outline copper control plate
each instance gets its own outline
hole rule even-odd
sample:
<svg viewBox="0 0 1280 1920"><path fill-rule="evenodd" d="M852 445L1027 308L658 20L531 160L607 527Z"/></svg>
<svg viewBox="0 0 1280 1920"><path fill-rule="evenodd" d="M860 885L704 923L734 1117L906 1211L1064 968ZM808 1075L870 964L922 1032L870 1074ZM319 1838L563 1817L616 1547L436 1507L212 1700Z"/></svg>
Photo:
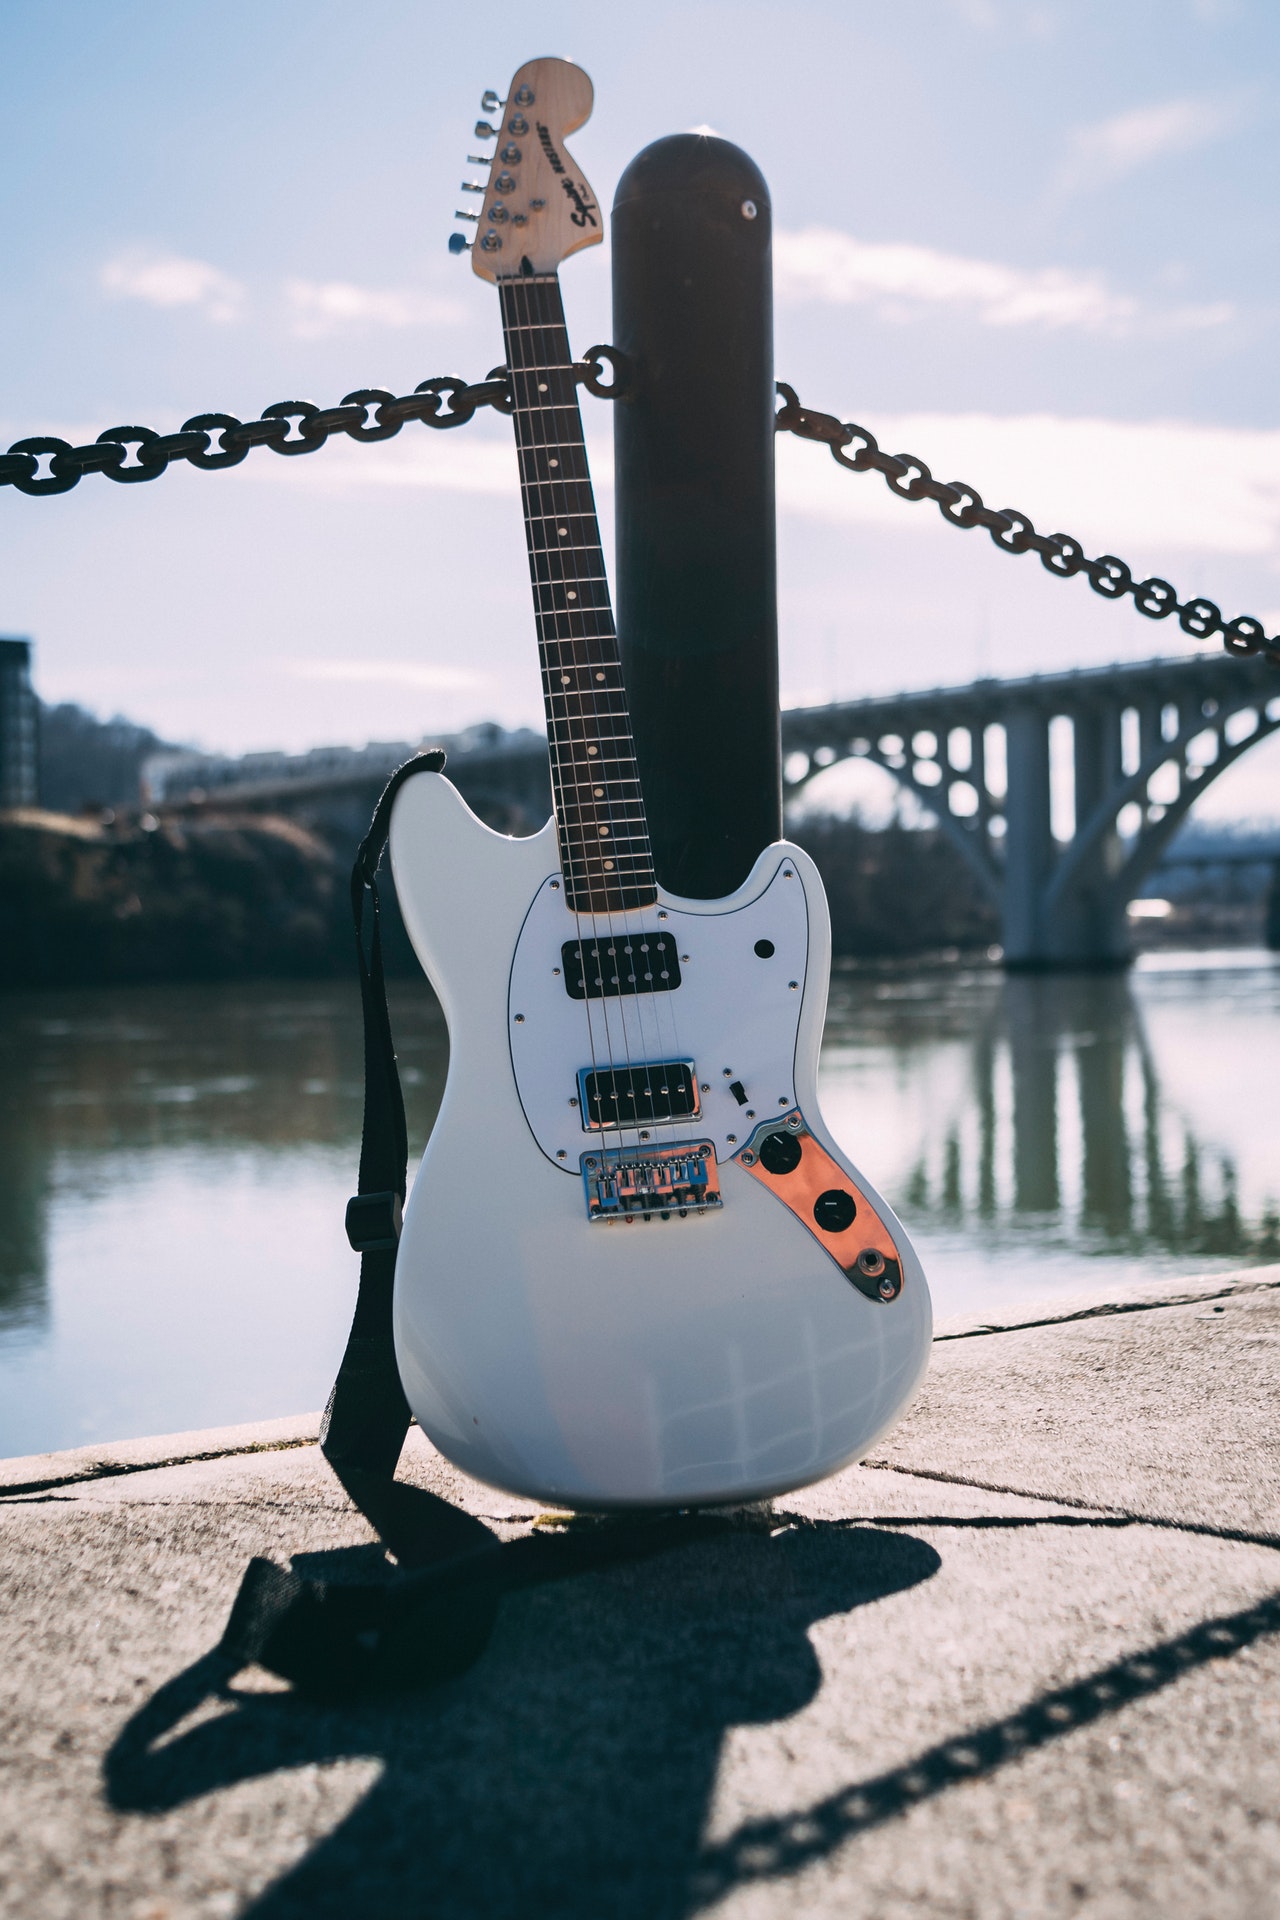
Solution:
<svg viewBox="0 0 1280 1920"><path fill-rule="evenodd" d="M734 1156L735 1162L774 1193L814 1236L845 1275L868 1299L887 1305L900 1295L903 1283L902 1260L891 1233L866 1195L809 1131L798 1108L758 1125L747 1142ZM854 1210L849 1225L837 1231L823 1225L815 1212L820 1200L843 1195L853 1203ZM786 1171L771 1171L760 1154L763 1146L766 1158L789 1159L798 1147L799 1160ZM773 1136L784 1135L788 1145L771 1151L764 1144Z"/></svg>

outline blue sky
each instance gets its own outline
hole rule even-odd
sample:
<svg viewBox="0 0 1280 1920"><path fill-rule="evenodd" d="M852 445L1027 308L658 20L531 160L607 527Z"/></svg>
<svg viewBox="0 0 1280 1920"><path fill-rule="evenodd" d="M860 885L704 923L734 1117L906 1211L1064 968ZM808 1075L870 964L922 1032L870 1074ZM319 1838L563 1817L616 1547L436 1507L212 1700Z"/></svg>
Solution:
<svg viewBox="0 0 1280 1920"><path fill-rule="evenodd" d="M438 371L479 377L502 355L495 298L445 247L480 94L536 52L567 53L593 75L596 113L571 144L604 204L637 149L670 130L707 125L748 149L770 180L776 232L777 370L814 405L843 414L1036 520L1280 627L1280 399L1275 378L1280 282L1275 181L1280 12L1260 0L853 0L842 4L576 4L486 16L401 0L166 0L0 0L0 216L7 295L1 312L0 444L39 431L86 438L123 421L169 428L206 409L252 416L274 399L334 401L354 386L408 387ZM416 736L484 717L535 724L540 710L509 426L496 418L446 437L410 427L384 448L337 446L295 462L261 452L223 475L180 470L145 488L91 479L56 500L0 493L0 630L33 635L42 692L143 719L170 736L233 748ZM1183 636L994 551L798 442L779 449L783 693L789 702L1190 650ZM610 338L607 246L567 263L562 280L574 340ZM611 510L608 408L585 401L604 518ZM1251 808L1279 783L1262 748L1229 777Z"/></svg>

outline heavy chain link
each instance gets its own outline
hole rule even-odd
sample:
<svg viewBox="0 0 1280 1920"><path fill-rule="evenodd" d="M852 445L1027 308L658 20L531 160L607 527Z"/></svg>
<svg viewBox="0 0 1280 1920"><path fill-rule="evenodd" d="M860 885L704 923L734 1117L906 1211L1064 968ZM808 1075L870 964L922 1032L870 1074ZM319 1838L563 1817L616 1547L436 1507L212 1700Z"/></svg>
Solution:
<svg viewBox="0 0 1280 1920"><path fill-rule="evenodd" d="M427 380L400 398L383 389L359 389L347 395L338 406L325 409L307 401L282 401L266 408L259 419L247 422L225 413L204 413L187 420L178 432L165 435L134 425L109 428L90 444L78 446L50 435L19 440L0 456L0 486L10 485L29 495L61 494L76 486L84 475L99 472L119 484L156 480L174 462L184 461L206 471L239 465L254 447L266 446L279 455L294 456L315 452L335 433L363 442L383 441L396 435L407 421L416 420L434 429L452 429L467 423L482 406L509 414L513 408L505 366L496 368L475 386L451 375ZM577 381L602 398L618 393L621 357L608 347L594 347L574 367ZM611 384L603 383L606 366L614 371ZM46 456L48 473L39 471Z"/></svg>
<svg viewBox="0 0 1280 1920"><path fill-rule="evenodd" d="M208 471L237 465L258 445L288 457L315 452L335 433L362 442L386 441L412 419L439 431L462 426L484 406L509 414L513 406L505 367L499 367L474 386L452 375L428 379L404 397L376 388L355 390L330 409L305 401L277 402L249 423L225 413L197 414L171 435L140 426L113 427L82 447L51 436L26 437L0 455L0 482L29 495L61 494L76 486L84 475L99 472L121 485L155 480L178 460ZM1094 592L1114 601L1131 594L1137 610L1153 620L1176 615L1183 632L1201 640L1221 632L1226 651L1243 656L1261 654L1280 666L1280 636L1267 637L1261 622L1246 614L1225 621L1216 603L1200 598L1180 602L1173 584L1156 576L1137 582L1126 562L1111 554L1088 559L1080 542L1066 534L1040 535L1027 515L1016 509L990 510L974 487L964 482L939 483L917 455L886 455L869 429L803 407L793 387L777 383L783 403L775 415L775 429L827 444L836 462L855 472L879 471L897 497L909 501L932 499L950 524L965 530L983 526L1000 549L1015 556L1034 550L1048 572L1066 580L1084 572ZM599 398L625 397L629 382L626 360L616 349L598 344L574 368L578 382Z"/></svg>
<svg viewBox="0 0 1280 1920"><path fill-rule="evenodd" d="M1029 517L1017 509L988 509L976 489L965 482L942 483L934 480L927 464L912 454L889 455L881 451L874 435L864 427L804 408L792 387L776 383L784 403L775 416L775 428L828 444L835 461L855 472L879 471L896 496L907 501L934 500L947 521L963 530L985 527L998 547L1014 556L1035 550L1047 571L1065 580L1083 572L1096 593L1115 601L1130 593L1138 610L1152 620L1176 614L1183 632L1200 639L1221 632L1226 651L1239 655L1265 654L1272 664L1280 665L1280 636L1268 638L1261 622L1247 614L1225 621L1217 605L1205 598L1180 602L1173 584L1156 576L1136 582L1126 562L1109 553L1089 560L1080 542L1067 534L1039 535ZM857 443L851 456L844 450Z"/></svg>

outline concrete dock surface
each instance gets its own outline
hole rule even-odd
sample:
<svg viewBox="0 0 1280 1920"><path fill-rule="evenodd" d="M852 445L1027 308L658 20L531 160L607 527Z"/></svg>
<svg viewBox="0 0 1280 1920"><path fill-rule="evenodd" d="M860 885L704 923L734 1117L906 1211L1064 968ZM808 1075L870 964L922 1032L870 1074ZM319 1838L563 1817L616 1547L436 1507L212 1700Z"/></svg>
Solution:
<svg viewBox="0 0 1280 1920"><path fill-rule="evenodd" d="M317 1452L315 1417L0 1463L0 1912L30 1920L230 1920L230 1916L482 1920L492 1915L673 1920L680 1916L1107 1920L1280 1917L1280 1266L942 1328L919 1402L868 1462L660 1554L506 1595L485 1653L458 1679L336 1706L306 1699L255 1667L211 1689L209 1659L251 1554L313 1566L369 1555L371 1537ZM400 1473L465 1505L509 1539L530 1531L537 1510L456 1475L414 1430Z"/></svg>

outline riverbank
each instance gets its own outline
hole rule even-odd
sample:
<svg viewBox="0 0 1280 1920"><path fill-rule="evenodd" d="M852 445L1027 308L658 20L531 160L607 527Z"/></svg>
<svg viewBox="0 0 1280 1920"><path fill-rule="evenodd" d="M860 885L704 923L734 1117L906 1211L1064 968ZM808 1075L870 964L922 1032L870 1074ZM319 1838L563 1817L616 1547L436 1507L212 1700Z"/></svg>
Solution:
<svg viewBox="0 0 1280 1920"><path fill-rule="evenodd" d="M351 936L344 875L331 849L308 829L283 816L208 809L179 818L135 810L78 816L33 809L11 810L0 818L0 988L93 985L164 981L333 975L351 967Z"/></svg>
<svg viewBox="0 0 1280 1920"><path fill-rule="evenodd" d="M256 1670L205 1700L199 1662L218 1638L248 1555L306 1553L315 1572L371 1538L318 1457L311 1419L3 1464L0 1547L6 1776L4 1913L61 1920L90 1913L177 1920L304 1915L676 1917L714 1909L737 1920L808 1916L1257 1920L1275 1913L1280 1857L1280 1463L1272 1411L1280 1322L1280 1267L987 1321L942 1325L921 1399L873 1458L709 1541L505 1598L491 1644L471 1671L434 1691L333 1708L299 1701ZM401 1472L461 1502L509 1539L529 1530L534 1509L456 1476L414 1431Z"/></svg>

